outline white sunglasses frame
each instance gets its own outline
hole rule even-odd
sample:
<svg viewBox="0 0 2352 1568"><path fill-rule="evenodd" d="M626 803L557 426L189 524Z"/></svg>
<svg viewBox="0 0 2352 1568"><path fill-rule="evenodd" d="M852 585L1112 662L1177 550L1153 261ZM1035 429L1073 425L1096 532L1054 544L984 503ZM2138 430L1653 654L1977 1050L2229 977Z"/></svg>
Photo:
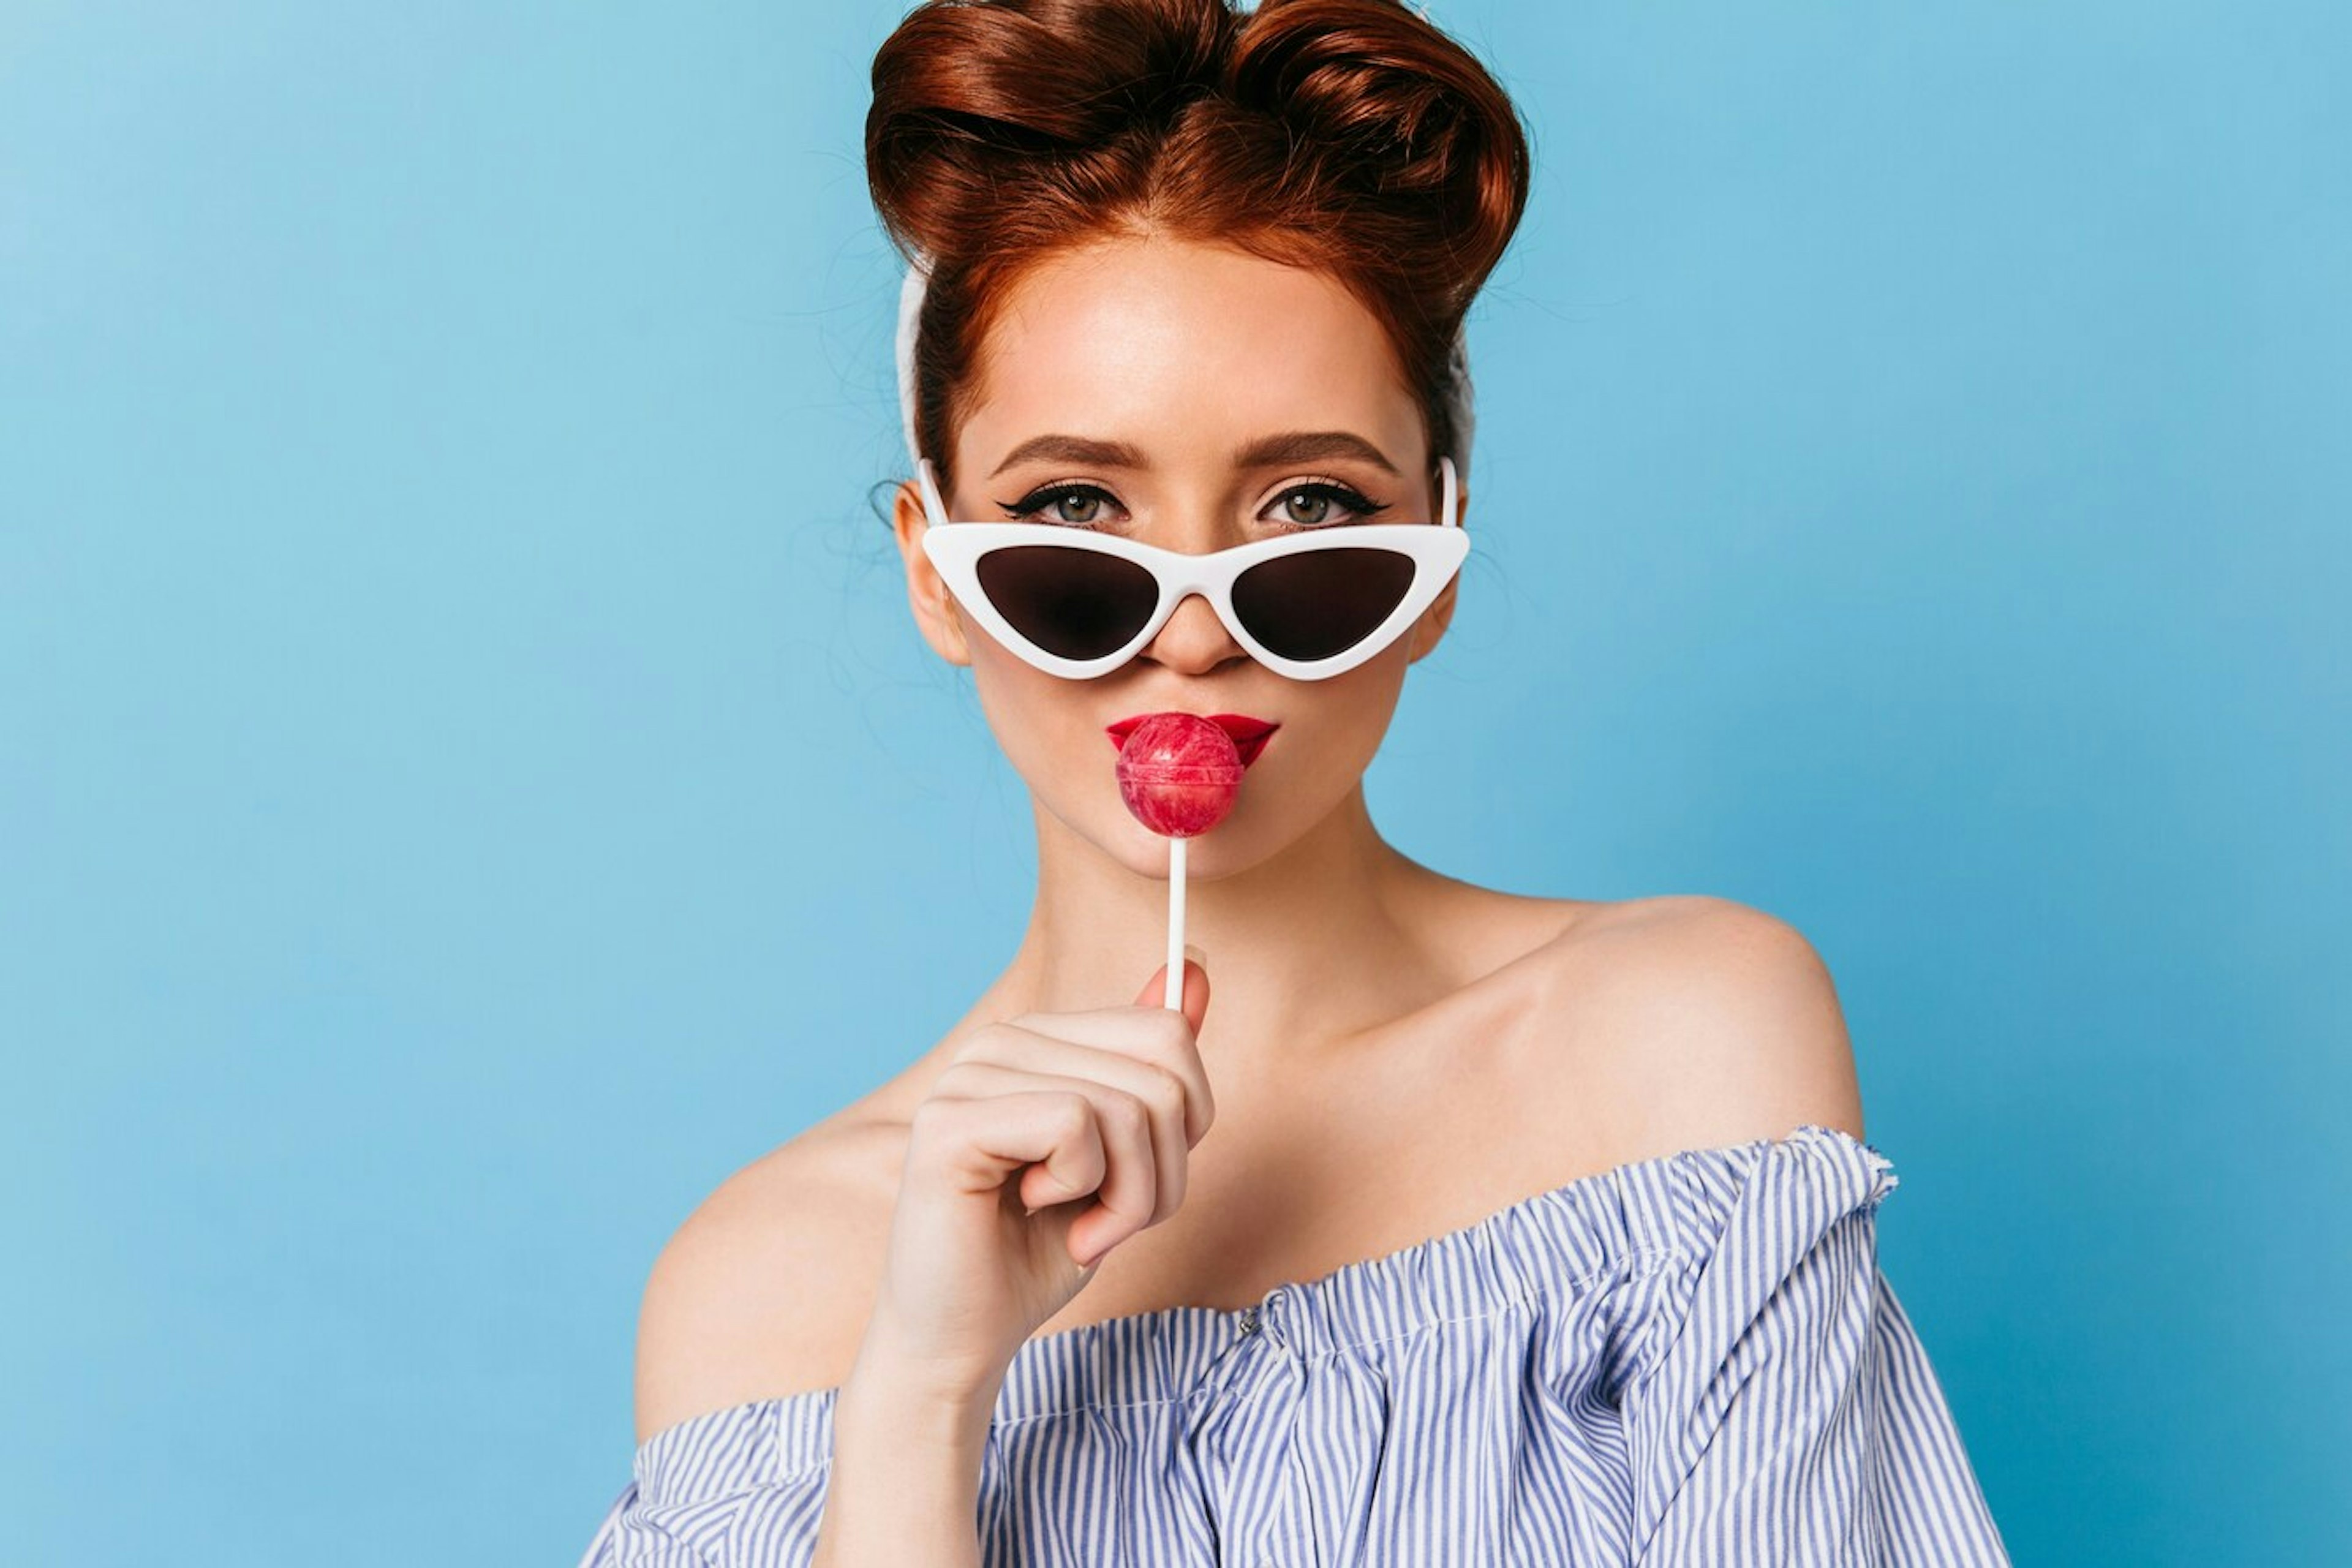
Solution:
<svg viewBox="0 0 2352 1568"><path fill-rule="evenodd" d="M1450 457L1440 457L1441 521L1435 523L1355 523L1263 540L1204 553L1179 552L1076 525L1008 521L950 521L929 458L919 458L917 478L929 523L922 537L923 549L960 605L1003 647L1044 672L1073 679L1094 679L1120 668L1150 644L1185 597L1196 593L1206 598L1232 637L1268 668L1293 679L1316 680L1340 675L1376 656L1415 621L1455 576L1469 549L1466 531L1460 523L1456 469ZM1137 563L1152 573L1160 599L1139 632L1116 651L1089 660L1073 660L1043 649L1015 630L989 600L978 581L978 562L991 549L1034 543L1094 551ZM1296 661L1267 650L1243 625L1231 602L1232 585L1243 572L1271 558L1336 547L1381 547L1405 555L1414 563L1414 580L1399 604L1370 635L1341 652L1321 660Z"/></svg>

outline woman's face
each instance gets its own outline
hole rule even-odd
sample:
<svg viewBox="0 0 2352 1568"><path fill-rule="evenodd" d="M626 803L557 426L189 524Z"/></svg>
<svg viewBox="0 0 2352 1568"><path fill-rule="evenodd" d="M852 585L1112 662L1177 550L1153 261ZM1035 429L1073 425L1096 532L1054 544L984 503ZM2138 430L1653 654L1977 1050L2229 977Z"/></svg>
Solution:
<svg viewBox="0 0 2352 1568"><path fill-rule="evenodd" d="M1183 552L1207 552L1344 520L1370 502L1381 522L1430 522L1438 502L1423 422L1373 315L1335 279L1228 248L1157 237L1119 237L1057 257L1024 270L982 345L970 413L956 435L945 505L950 519L1044 521L1103 529ZM1187 847L1190 876L1212 880L1260 864L1307 833L1354 790L1390 723L1408 665L1434 646L1453 610L1454 584L1400 638L1352 670L1316 682L1279 677L1234 640L1205 599L1189 595L1139 655L1108 676L1076 681L1036 670L959 612L918 543L925 518L909 484L898 493L896 524L917 619L937 652L973 668L977 693L999 742L1043 805L1073 833L1143 875L1165 875L1167 846L1126 810L1116 780L1113 721L1160 710L1251 715L1280 725L1249 768L1231 815Z"/></svg>

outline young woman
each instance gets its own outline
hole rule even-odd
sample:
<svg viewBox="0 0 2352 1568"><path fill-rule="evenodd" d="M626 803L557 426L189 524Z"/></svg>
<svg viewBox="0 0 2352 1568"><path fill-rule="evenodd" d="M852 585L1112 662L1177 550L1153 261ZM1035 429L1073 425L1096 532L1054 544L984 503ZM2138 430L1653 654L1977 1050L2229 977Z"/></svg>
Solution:
<svg viewBox="0 0 2352 1568"><path fill-rule="evenodd" d="M1804 939L1771 915L1706 896L1610 903L1499 893L1417 865L1381 837L1361 787L1412 664L1436 646L1453 616L1472 427L1459 323L1521 216L1528 149L1512 106L1478 62L1413 12L1386 0L1274 0L1238 15L1219 0L935 0L907 17L875 59L867 169L881 218L911 262L899 349L912 471L894 513L916 625L939 657L969 668L993 732L1034 794L1040 872L1031 924L1009 967L941 1039L875 1091L736 1173L685 1223L654 1268L641 1316L635 1471L586 1554L589 1568L898 1564L2005 1563L1930 1363L1874 1260L1874 1214L1896 1177L1864 1138L1853 1065L1830 978ZM1126 721L1162 711L1219 718L1249 765L1231 816L1190 842L1181 1010L1162 1005L1171 846L1129 813L1113 772Z"/></svg>

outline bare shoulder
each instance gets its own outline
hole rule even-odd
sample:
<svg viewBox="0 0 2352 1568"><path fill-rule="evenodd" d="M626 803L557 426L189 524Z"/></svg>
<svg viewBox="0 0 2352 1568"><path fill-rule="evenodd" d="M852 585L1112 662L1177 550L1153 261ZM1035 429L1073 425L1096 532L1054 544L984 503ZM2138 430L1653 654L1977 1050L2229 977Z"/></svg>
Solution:
<svg viewBox="0 0 2352 1568"><path fill-rule="evenodd" d="M874 1233L873 1182L891 1155L887 1130L874 1121L845 1119L820 1124L729 1176L679 1226L655 1261L640 1309L635 1384L636 1442L695 1416L760 1400L836 1386L846 1375L869 1317L882 1237Z"/></svg>
<svg viewBox="0 0 2352 1568"><path fill-rule="evenodd" d="M1582 1093L1607 1093L1616 1102L1612 1121L1628 1159L1783 1137L1800 1125L1819 1124L1864 1138L1862 1105L1851 1044L1830 971L1811 943L1786 921L1733 900L1679 894L1609 905L1566 931L1546 952L1547 1004L1573 1016L1576 1037L1599 1043L1567 1064Z"/></svg>

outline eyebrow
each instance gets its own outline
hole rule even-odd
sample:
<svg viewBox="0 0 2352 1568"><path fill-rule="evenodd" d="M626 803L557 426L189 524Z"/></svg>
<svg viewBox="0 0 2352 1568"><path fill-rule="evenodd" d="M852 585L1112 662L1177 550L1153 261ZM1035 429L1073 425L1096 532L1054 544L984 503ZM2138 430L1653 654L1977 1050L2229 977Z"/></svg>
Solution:
<svg viewBox="0 0 2352 1568"><path fill-rule="evenodd" d="M1351 432L1335 431L1287 432L1263 437L1245 446L1236 453L1236 466L1249 468L1300 463L1333 458L1349 458L1369 463L1393 477L1400 471L1373 443Z"/></svg>
<svg viewBox="0 0 2352 1568"><path fill-rule="evenodd" d="M1090 438L1069 435L1050 434L1034 437L1016 446L991 473L992 479L1022 461L1046 459L1105 468L1139 468L1145 466L1140 451L1130 443Z"/></svg>
<svg viewBox="0 0 2352 1568"><path fill-rule="evenodd" d="M1349 431L1290 431L1261 437L1243 447L1235 454L1235 467L1256 468L1341 458L1363 461L1393 477L1400 471L1373 443ZM1020 463L1032 460L1050 460L1108 468L1140 468L1147 466L1139 450L1130 443L1062 434L1046 434L1029 438L1013 448L991 474L992 479Z"/></svg>

